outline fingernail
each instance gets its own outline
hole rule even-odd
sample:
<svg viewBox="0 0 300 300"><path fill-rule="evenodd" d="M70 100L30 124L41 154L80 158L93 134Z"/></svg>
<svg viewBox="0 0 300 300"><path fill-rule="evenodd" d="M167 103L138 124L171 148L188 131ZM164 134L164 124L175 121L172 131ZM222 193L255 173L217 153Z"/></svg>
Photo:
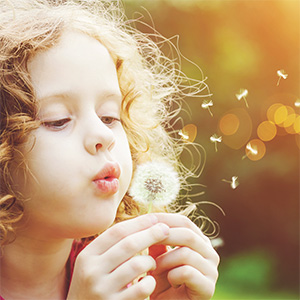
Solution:
<svg viewBox="0 0 300 300"><path fill-rule="evenodd" d="M164 234L167 235L169 234L169 228L166 224L160 223L159 225Z"/></svg>
<svg viewBox="0 0 300 300"><path fill-rule="evenodd" d="M158 218L153 214L149 214L152 224L154 224L158 223Z"/></svg>

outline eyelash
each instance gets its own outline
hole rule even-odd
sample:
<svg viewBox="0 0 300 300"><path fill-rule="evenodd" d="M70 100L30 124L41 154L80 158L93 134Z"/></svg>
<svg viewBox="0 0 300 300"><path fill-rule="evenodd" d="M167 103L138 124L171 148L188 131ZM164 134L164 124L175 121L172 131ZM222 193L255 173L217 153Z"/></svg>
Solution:
<svg viewBox="0 0 300 300"><path fill-rule="evenodd" d="M71 119L69 118L65 118L61 119L53 121L48 121L41 123L46 127L48 127L54 130L59 130L64 128L69 121L71 121Z"/></svg>
<svg viewBox="0 0 300 300"><path fill-rule="evenodd" d="M46 127L50 128L53 130L60 130L64 128L71 119L72 118L65 118L61 119L53 121L48 121L41 123ZM118 118L109 116L103 116L99 118L104 124L108 126L112 126L115 122L119 122L122 121Z"/></svg>
<svg viewBox="0 0 300 300"><path fill-rule="evenodd" d="M110 126L114 124L116 122L120 122L120 119L115 117L107 116L103 116L101 117L100 118L100 119L105 125Z"/></svg>

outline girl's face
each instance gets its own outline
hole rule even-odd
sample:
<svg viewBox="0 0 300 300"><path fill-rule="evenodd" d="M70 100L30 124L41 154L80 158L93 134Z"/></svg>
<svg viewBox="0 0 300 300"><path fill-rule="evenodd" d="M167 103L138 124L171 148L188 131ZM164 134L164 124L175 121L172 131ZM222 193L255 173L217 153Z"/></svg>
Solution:
<svg viewBox="0 0 300 300"><path fill-rule="evenodd" d="M56 238L75 238L89 236L105 230L114 220L118 206L128 188L132 174L132 164L128 141L120 120L120 112L122 99L114 63L107 49L93 37L77 32L65 32L59 44L44 52L37 53L29 62L28 68L37 97L40 109L38 117L43 124L32 133L32 137L22 150L29 171L25 175L16 168L13 174L17 189L29 200L25 202L25 233Z"/></svg>

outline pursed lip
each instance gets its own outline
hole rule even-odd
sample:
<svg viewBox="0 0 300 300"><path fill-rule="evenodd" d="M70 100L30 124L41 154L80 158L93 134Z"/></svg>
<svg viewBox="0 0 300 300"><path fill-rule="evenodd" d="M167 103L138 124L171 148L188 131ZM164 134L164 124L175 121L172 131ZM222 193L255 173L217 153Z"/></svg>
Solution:
<svg viewBox="0 0 300 300"><path fill-rule="evenodd" d="M93 181L98 191L102 194L113 194L117 192L119 187L119 180L121 172L120 167L118 163L107 163L97 174L94 178Z"/></svg>

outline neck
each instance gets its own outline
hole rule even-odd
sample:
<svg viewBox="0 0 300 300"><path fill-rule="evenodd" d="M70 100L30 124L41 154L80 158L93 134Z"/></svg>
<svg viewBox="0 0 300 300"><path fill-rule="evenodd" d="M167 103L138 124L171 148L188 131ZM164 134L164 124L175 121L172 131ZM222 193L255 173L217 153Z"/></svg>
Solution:
<svg viewBox="0 0 300 300"><path fill-rule="evenodd" d="M67 291L66 282L66 271L65 266L68 259L72 244L72 240L58 240L48 241L19 236L13 243L4 247L2 255L0 259L1 268L0 275L0 294L5 300L14 299L65 299Z"/></svg>

